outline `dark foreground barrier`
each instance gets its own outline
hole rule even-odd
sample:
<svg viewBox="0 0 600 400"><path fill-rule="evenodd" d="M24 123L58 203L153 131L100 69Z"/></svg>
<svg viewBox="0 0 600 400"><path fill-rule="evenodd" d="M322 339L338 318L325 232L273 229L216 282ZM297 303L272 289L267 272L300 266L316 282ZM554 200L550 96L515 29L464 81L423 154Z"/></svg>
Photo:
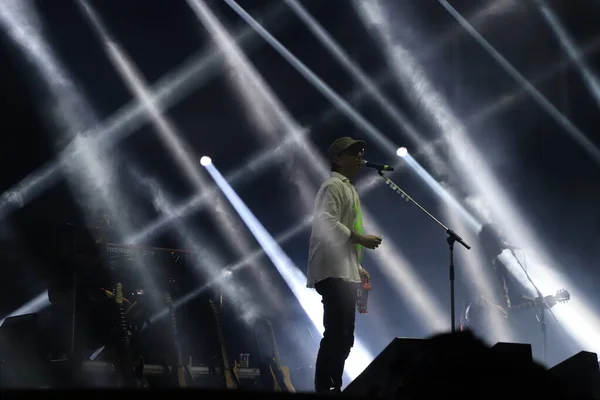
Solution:
<svg viewBox="0 0 600 400"><path fill-rule="evenodd" d="M576 395L591 397L596 399L600 399L600 366L598 360L598 355L594 353L582 351L557 365L551 368L549 371L553 377L569 388L570 392Z"/></svg>

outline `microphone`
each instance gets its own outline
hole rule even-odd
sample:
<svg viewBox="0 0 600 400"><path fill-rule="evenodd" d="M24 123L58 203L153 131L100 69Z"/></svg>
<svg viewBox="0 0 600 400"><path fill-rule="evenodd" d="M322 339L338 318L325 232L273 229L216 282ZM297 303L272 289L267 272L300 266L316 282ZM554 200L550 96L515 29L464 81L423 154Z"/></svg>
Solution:
<svg viewBox="0 0 600 400"><path fill-rule="evenodd" d="M394 168L388 165L373 163L362 159L361 164L362 167L371 168L375 169L379 171L392 171L395 169Z"/></svg>

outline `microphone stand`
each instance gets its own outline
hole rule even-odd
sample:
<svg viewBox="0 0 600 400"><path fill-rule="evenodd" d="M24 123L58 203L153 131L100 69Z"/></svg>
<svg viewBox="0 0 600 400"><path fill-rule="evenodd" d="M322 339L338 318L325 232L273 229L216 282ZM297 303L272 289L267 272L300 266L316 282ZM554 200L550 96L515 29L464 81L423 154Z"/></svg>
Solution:
<svg viewBox="0 0 600 400"><path fill-rule="evenodd" d="M447 235L446 241L449 247L450 254L449 263L450 297L451 305L451 332L455 334L455 324L456 320L455 315L455 277L454 254L454 244L457 242L468 250L471 248L460 236L446 226L399 187L379 169L378 174L382 177L392 190L401 195L403 199L414 204L416 206L424 213L434 221L442 228L443 228Z"/></svg>
<svg viewBox="0 0 600 400"><path fill-rule="evenodd" d="M541 300L543 304L538 321L540 323L542 334L543 355L544 365L547 366L547 328L545 316L545 310L547 309L550 313L556 322L558 322L556 317L548 305L544 297L539 289L535 284L528 273L526 269L522 264L513 249L511 247L510 251L513 256L517 262L524 272L527 278L536 291L538 296Z"/></svg>

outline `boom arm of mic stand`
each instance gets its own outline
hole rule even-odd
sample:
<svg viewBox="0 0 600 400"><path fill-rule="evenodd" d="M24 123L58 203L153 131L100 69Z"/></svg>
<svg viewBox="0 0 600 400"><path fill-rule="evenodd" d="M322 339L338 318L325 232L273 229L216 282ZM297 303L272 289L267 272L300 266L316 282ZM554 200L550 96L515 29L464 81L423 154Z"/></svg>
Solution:
<svg viewBox="0 0 600 400"><path fill-rule="evenodd" d="M454 335L455 331L456 320L455 313L455 288L454 284L455 280L454 253L454 243L457 242L464 246L467 250L471 248L460 236L446 226L424 208L386 176L382 171L378 171L379 175L385 180L387 185L405 200L412 203L416 206L424 213L444 229L447 234L447 241L450 253L449 272L450 289L451 327L451 331Z"/></svg>
<svg viewBox="0 0 600 400"><path fill-rule="evenodd" d="M451 240L459 243L463 246L468 250L472 248L459 236L459 235L445 225L423 207L404 191L397 185L388 177L381 171L378 171L378 173L385 181L388 186L405 200L413 204L445 230Z"/></svg>

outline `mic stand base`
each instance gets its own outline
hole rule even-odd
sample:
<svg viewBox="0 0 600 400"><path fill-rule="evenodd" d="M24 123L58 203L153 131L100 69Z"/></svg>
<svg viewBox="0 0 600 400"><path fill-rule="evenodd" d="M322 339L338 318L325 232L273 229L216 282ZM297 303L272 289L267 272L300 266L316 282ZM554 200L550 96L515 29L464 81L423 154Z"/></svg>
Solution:
<svg viewBox="0 0 600 400"><path fill-rule="evenodd" d="M545 316L546 314L546 310L554 317L555 321L559 322L558 321L552 312L544 297L542 293L532 280L527 270L520 261L516 254L515 255L514 249L510 249L511 253L525 274L528 280L534 288L536 292L538 297L542 303L541 308L541 313L538 322L540 323L542 331L543 351L543 361L546 367L547 365L547 328Z"/></svg>
<svg viewBox="0 0 600 400"><path fill-rule="evenodd" d="M546 313L544 307L542 306L540 310L541 311L539 319L538 323L539 322L540 323L542 334L542 352L544 367L547 367L547 328L545 315Z"/></svg>

